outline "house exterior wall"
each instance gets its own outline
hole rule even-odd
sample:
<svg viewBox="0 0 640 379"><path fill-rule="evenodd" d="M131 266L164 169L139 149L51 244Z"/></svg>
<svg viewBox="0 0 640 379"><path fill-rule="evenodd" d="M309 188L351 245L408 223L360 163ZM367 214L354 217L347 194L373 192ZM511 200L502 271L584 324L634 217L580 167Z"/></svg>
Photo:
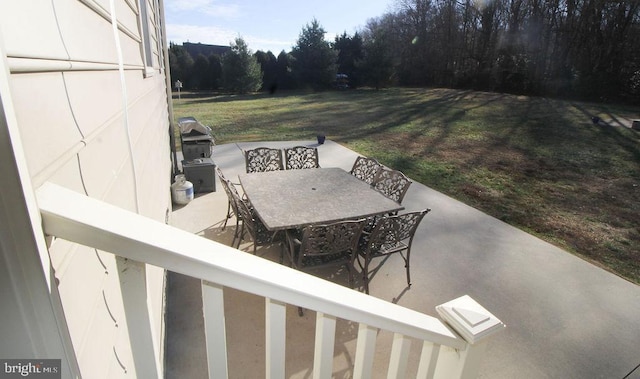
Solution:
<svg viewBox="0 0 640 379"><path fill-rule="evenodd" d="M28 173L34 189L46 182L51 182L164 223L171 207L170 190L171 168L169 134L169 116L164 63L160 0L22 0L0 2L0 47L9 68L8 82ZM122 286L119 272L127 263L118 265L115 255L55 239L49 246L49 253L74 351L82 376L90 378L109 378L131 376L134 371L133 356L123 308ZM147 265L145 275L149 316L152 321L154 352L157 362L162 362L164 270ZM147 23L149 34L145 39L142 23ZM140 5L147 7L145 12L141 12Z"/></svg>

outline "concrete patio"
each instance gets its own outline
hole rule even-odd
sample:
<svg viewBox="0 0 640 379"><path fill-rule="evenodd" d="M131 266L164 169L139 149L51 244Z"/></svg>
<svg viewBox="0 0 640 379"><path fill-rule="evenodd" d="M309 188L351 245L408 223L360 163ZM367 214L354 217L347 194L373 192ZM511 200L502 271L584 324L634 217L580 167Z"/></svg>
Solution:
<svg viewBox="0 0 640 379"><path fill-rule="evenodd" d="M412 287L407 288L402 258L394 256L387 260L370 283L370 295L434 316L436 306L467 293L505 323L508 327L489 341L488 350L479 378L640 378L640 287L543 241L418 183L412 183L403 203L407 211L432 208L419 227L413 246L411 262ZM203 378L207 376L199 280L170 273L168 279L166 329L166 378ZM225 289L225 299L230 378L259 378L264 376L264 299L230 289ZM175 208L170 221L175 227L230 245L236 219L231 219L225 231L221 229L227 211L227 196L217 183L217 192L198 194L188 205ZM300 318L294 306L287 308L287 376L293 378L310 378L312 373L315 312L308 310ZM289 141L229 144L216 146L212 158L228 178L237 183L237 175L245 171L242 149L264 146L281 148L299 145L315 145L315 141ZM333 377L350 378L358 325L339 319L337 330ZM318 147L321 167L339 167L349 170L358 154L330 140ZM392 336L381 331L378 338L374 371L384 378ZM267 259L279 260L278 246L258 249L257 254ZM346 284L346 273L318 272L327 279ZM417 359L410 359L408 373L415 376ZM411 353L414 358L419 354L418 343L413 343ZM240 249L251 252L252 243L243 243Z"/></svg>

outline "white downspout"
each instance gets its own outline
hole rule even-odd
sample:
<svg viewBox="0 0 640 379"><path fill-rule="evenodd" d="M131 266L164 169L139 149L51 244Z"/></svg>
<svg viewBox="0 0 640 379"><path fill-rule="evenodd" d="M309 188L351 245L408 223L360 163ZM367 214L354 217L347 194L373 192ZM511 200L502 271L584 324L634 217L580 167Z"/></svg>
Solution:
<svg viewBox="0 0 640 379"><path fill-rule="evenodd" d="M128 99L124 66L124 61L121 48L115 4L114 0L110 0L110 5L111 21L114 35L114 39L118 60L118 64L122 89L123 125L126 133L130 162L133 178L133 182L135 198L135 209L136 213L139 213L139 198L136 168L135 167L135 160L130 131L128 115Z"/></svg>

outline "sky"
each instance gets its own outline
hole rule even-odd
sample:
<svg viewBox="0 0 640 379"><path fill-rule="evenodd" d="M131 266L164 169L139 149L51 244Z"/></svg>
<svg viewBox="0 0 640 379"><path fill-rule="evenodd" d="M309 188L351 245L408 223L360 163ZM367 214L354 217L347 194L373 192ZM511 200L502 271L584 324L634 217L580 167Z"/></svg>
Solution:
<svg viewBox="0 0 640 379"><path fill-rule="evenodd" d="M228 46L238 37L242 37L252 51L270 51L276 56L284 49L287 53L296 44L301 31L315 19L326 32L325 40L333 42L336 36L345 32L350 36L364 27L369 19L379 17L391 10L394 0L250 0L164 0L167 35L168 41L178 44L186 42Z"/></svg>

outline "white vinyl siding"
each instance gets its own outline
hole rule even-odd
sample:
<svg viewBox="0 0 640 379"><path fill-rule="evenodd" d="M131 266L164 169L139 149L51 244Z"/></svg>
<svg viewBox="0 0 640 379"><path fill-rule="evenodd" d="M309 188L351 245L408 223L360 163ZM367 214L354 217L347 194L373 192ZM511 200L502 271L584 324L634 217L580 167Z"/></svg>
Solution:
<svg viewBox="0 0 640 379"><path fill-rule="evenodd" d="M79 72L68 72L64 73L65 83L68 93L69 102L79 128L86 139L91 139L93 133L100 133L100 128L108 124L113 118L122 113L122 85L120 80L118 71L102 71L90 72L83 71ZM87 80L91 80L91 85L87 85ZM97 102L100 106L95 106Z"/></svg>
<svg viewBox="0 0 640 379"><path fill-rule="evenodd" d="M75 124L73 115L68 105L63 77L62 73L32 73L34 74L12 76L10 83L16 109L16 116L20 127L20 131L30 173L35 177L53 164L56 165L71 158L65 153L76 150L76 145L81 140L81 136Z"/></svg>
<svg viewBox="0 0 640 379"><path fill-rule="evenodd" d="M164 71L157 16L157 0L148 0L149 27L152 58L148 68L144 64L138 0L113 0L117 30L114 34L110 0L23 0L0 3L0 34L10 71L9 83L14 103L14 109L30 176L35 188L48 181L162 222L170 208L170 181L171 173L168 106ZM91 378L118 378L135 374L116 262L112 255L60 240L54 240L49 250L73 345L83 377ZM164 270L148 265L146 272L148 302L153 328L156 360L161 361L163 352L163 310ZM149 67L158 75L147 76Z"/></svg>
<svg viewBox="0 0 640 379"><path fill-rule="evenodd" d="M57 60L65 60L69 59L59 32L52 1L32 0L23 0L19 1L3 1L0 5L0 28L2 32L5 52L8 57L24 57Z"/></svg>
<svg viewBox="0 0 640 379"><path fill-rule="evenodd" d="M118 63L116 46L113 36L112 24L106 19L89 8L81 2L77 1L54 1L60 34L69 55L69 59L73 61L103 63Z"/></svg>
<svg viewBox="0 0 640 379"><path fill-rule="evenodd" d="M129 33L138 36L138 11L136 1L116 0L115 2L115 6L119 27L123 30L125 30ZM108 1L104 1L107 3L108 8Z"/></svg>

